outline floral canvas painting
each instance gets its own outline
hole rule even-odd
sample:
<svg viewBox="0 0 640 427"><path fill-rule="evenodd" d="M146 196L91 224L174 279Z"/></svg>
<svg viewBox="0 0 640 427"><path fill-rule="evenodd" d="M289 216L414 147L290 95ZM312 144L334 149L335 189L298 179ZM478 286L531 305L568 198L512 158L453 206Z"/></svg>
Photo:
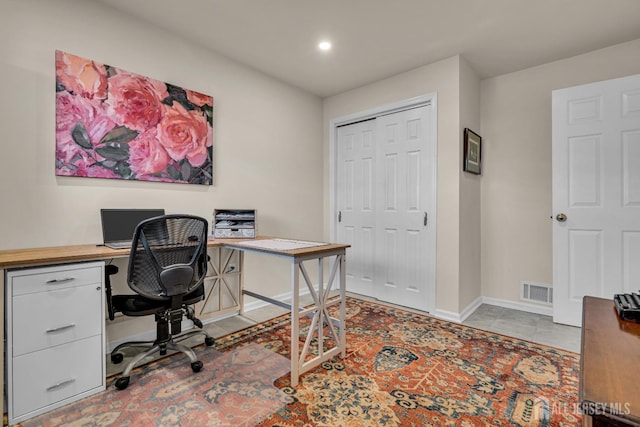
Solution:
<svg viewBox="0 0 640 427"><path fill-rule="evenodd" d="M56 51L56 175L212 185L213 132L213 97L139 75L60 51Z"/></svg>

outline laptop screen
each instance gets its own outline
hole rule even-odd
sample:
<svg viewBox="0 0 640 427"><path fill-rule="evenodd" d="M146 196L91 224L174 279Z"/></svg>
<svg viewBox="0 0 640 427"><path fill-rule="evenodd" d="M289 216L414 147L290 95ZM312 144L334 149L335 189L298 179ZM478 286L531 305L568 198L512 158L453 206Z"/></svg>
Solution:
<svg viewBox="0 0 640 427"><path fill-rule="evenodd" d="M137 224L144 220L154 217L164 215L165 213L164 209L101 209L101 218L104 243L123 241L131 241Z"/></svg>

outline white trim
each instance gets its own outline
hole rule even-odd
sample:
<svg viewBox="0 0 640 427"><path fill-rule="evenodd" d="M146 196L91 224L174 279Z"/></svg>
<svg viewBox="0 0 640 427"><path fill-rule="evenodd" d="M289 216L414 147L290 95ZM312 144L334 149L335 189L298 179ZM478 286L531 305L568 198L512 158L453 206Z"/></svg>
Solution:
<svg viewBox="0 0 640 427"><path fill-rule="evenodd" d="M470 304L460 313L453 312L445 310L436 309L430 314L442 320L460 323L464 322L479 306L483 304L483 297L478 297Z"/></svg>
<svg viewBox="0 0 640 427"><path fill-rule="evenodd" d="M390 114L407 109L430 104L436 106L435 101L437 97L437 92L433 92L411 98L383 105L366 110L338 117L330 120L331 129L333 130L333 126L339 126L373 118L380 115Z"/></svg>
<svg viewBox="0 0 640 427"><path fill-rule="evenodd" d="M432 312L428 313L431 315L441 320L446 321L458 323L462 322L460 314L455 312L445 310L437 309Z"/></svg>
<svg viewBox="0 0 640 427"><path fill-rule="evenodd" d="M477 298L463 310L459 313L450 311L437 309L429 313L433 316L439 319L452 322L463 323L480 305L485 304L521 311L548 316L552 316L553 312L552 307L541 304L518 302L482 296Z"/></svg>
<svg viewBox="0 0 640 427"><path fill-rule="evenodd" d="M489 297L482 297L483 303L496 306L522 311L538 314L549 316L553 316L553 310L551 306L548 306L543 303L539 304L531 303L517 302Z"/></svg>
<svg viewBox="0 0 640 427"><path fill-rule="evenodd" d="M483 304L483 299L482 297L478 297L462 311L461 316L461 321L464 322L469 316L475 312L475 310Z"/></svg>
<svg viewBox="0 0 640 427"><path fill-rule="evenodd" d="M400 111L425 105L431 105L431 115L429 116L432 146L433 168L431 179L435 187L429 204L432 210L429 214L429 223L433 230L434 239L433 248L428 251L432 254L434 271L437 265L437 221L437 148L438 144L437 133L437 92L432 92L423 95L387 104L362 111L353 113L335 118L329 120L329 189L330 237L331 241L337 241L337 172L336 168L337 158L337 140L338 126L345 125L387 114L391 114ZM433 271L433 278L427 291L428 297L428 305L425 311L429 312L435 310L436 292L436 282L437 272Z"/></svg>

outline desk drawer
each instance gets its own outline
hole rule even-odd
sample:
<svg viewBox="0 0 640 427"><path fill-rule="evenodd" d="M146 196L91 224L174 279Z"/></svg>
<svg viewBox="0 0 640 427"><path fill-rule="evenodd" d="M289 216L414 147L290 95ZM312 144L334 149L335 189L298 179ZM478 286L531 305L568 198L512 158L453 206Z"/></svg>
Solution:
<svg viewBox="0 0 640 427"><path fill-rule="evenodd" d="M14 296L84 285L96 283L102 283L103 268L95 263L90 264L75 264L71 266L61 266L41 268L33 268L26 270L16 271L12 271L10 275L12 282L12 295Z"/></svg>
<svg viewBox="0 0 640 427"><path fill-rule="evenodd" d="M13 357L27 353L85 338L101 334L104 320L100 315L103 302L102 296L103 290L99 283L89 285L73 287L17 296L12 299L12 313L11 334L13 341Z"/></svg>
<svg viewBox="0 0 640 427"><path fill-rule="evenodd" d="M104 388L104 378L101 336L94 336L86 339L28 354L14 358L11 379L13 389L9 396L14 421L28 414L28 418L33 415L28 413L35 411L42 412L51 405L92 390L98 391Z"/></svg>

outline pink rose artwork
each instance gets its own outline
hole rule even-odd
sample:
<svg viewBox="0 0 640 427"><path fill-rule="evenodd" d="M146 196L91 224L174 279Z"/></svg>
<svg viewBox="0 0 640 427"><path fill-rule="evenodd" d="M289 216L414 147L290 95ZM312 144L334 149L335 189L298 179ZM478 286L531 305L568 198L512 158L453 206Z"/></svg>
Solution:
<svg viewBox="0 0 640 427"><path fill-rule="evenodd" d="M60 51L56 52L56 175L212 185L213 171L213 97L139 75Z"/></svg>
<svg viewBox="0 0 640 427"><path fill-rule="evenodd" d="M206 121L201 115L185 109L179 105L174 108L167 108L163 118L158 127L160 144L163 146L172 159L176 161L180 161L186 158L193 166L200 166L206 161L207 153L207 145L211 145L209 138Z"/></svg>

